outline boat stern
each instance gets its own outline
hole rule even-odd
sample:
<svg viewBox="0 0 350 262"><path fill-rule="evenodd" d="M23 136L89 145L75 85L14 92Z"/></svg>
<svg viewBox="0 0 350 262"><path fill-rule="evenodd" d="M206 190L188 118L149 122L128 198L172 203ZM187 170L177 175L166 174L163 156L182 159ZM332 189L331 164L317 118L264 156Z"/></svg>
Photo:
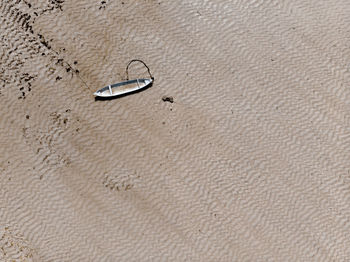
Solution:
<svg viewBox="0 0 350 262"><path fill-rule="evenodd" d="M97 92L94 92L94 96L103 97L103 93L99 91L95 91Z"/></svg>
<svg viewBox="0 0 350 262"><path fill-rule="evenodd" d="M106 88L103 88L94 92L94 95L100 97L106 97L110 96L109 92L108 87L104 87Z"/></svg>

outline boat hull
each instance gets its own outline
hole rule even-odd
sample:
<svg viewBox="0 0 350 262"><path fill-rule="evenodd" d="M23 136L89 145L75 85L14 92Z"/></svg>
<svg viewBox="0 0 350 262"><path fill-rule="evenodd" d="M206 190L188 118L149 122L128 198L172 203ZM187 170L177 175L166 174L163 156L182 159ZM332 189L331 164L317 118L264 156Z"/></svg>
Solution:
<svg viewBox="0 0 350 262"><path fill-rule="evenodd" d="M147 87L151 85L153 81L150 77L145 79L138 79L130 80L110 85L102 88L98 90L94 93L95 96L100 97L114 97L119 96L133 92L138 91Z"/></svg>

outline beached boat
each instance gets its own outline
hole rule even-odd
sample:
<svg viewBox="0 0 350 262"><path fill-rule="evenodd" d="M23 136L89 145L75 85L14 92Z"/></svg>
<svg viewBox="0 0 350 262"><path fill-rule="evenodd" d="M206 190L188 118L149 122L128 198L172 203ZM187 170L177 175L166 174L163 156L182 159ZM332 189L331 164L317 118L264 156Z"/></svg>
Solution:
<svg viewBox="0 0 350 262"><path fill-rule="evenodd" d="M148 78L144 79L138 79L130 80L110 85L102 88L95 92L94 95L100 97L112 97L122 95L133 92L138 91L149 86L153 81L153 79L151 78Z"/></svg>

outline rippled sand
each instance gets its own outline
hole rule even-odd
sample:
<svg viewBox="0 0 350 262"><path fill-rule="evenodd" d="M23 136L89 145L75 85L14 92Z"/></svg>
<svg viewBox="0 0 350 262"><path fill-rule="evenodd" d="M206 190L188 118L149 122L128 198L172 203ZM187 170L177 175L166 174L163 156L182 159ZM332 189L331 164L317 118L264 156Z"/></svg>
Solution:
<svg viewBox="0 0 350 262"><path fill-rule="evenodd" d="M350 261L350 1L223 1L172 1L134 0L114 1L79 0L75 1L0 0L0 261L132 261ZM113 100L95 101L92 93L101 87L126 79L125 68L130 59L145 60L155 78L153 86L145 91ZM133 64L130 69L130 78L147 77L147 70L140 64Z"/></svg>

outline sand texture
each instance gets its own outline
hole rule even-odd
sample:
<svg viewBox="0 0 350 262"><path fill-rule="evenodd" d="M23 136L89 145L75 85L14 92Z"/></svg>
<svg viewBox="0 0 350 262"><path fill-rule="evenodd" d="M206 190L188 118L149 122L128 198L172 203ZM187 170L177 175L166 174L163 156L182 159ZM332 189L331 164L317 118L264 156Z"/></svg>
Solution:
<svg viewBox="0 0 350 262"><path fill-rule="evenodd" d="M0 261L287 261L350 261L350 1L290 0L212 0L173 1L137 0L73 0L0 0ZM153 86L142 92L112 100L102 101L94 99L93 92L100 88L126 79L125 68L129 60L138 58L146 62L155 78ZM130 78L147 77L147 70L138 62L130 66Z"/></svg>

